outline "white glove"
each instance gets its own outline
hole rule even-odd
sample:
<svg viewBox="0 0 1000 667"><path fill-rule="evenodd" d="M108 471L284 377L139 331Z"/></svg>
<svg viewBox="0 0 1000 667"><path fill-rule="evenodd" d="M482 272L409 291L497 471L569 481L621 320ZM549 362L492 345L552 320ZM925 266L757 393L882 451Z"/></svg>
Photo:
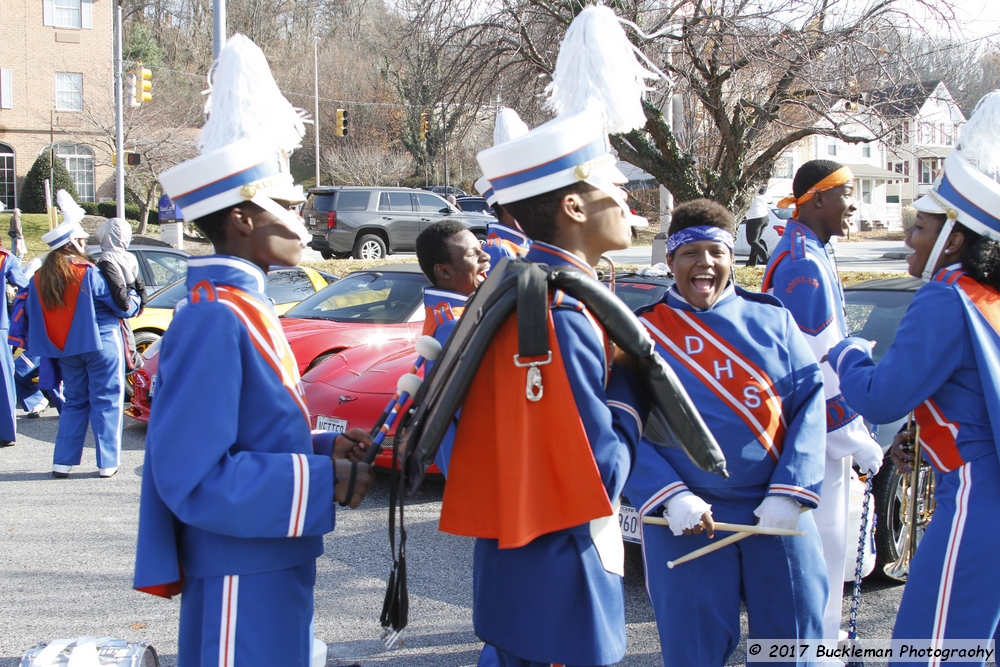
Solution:
<svg viewBox="0 0 1000 667"><path fill-rule="evenodd" d="M758 507L753 512L759 519L759 527L797 530L800 514L800 504L795 500L787 496L768 495Z"/></svg>
<svg viewBox="0 0 1000 667"><path fill-rule="evenodd" d="M702 515L711 510L711 506L699 497L688 491L684 491L673 496L666 504L666 517L674 537L682 535L684 530L693 528L700 525Z"/></svg>
<svg viewBox="0 0 1000 667"><path fill-rule="evenodd" d="M862 474L869 472L874 475L878 473L883 461L883 453L879 444L872 439L868 439L853 455L854 460L858 465Z"/></svg>

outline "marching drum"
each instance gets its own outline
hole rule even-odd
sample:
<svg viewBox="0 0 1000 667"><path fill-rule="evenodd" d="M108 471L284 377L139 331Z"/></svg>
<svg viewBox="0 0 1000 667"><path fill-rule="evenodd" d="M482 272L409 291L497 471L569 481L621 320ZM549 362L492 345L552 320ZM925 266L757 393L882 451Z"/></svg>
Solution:
<svg viewBox="0 0 1000 667"><path fill-rule="evenodd" d="M97 639L90 637L80 637L73 639L59 639L46 643L40 643L27 651L21 661L20 667L61 667L73 662L74 667L160 667L156 650L146 642L138 642L132 643L108 637Z"/></svg>

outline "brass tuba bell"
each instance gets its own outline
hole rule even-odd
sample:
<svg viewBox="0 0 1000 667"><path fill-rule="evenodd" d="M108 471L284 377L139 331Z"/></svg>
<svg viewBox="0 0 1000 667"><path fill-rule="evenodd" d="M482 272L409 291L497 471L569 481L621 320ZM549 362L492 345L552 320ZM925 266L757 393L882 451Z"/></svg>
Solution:
<svg viewBox="0 0 1000 667"><path fill-rule="evenodd" d="M907 581L910 561L914 554L919 540L931 519L934 511L934 480L933 471L922 459L922 447L920 439L919 426L914 428L912 469L909 475L903 477L899 490L901 497L900 516L905 517L900 534L900 541L903 545L896 560L886 565L883 571L887 577L900 581ZM909 426L914 427L913 412L909 418Z"/></svg>

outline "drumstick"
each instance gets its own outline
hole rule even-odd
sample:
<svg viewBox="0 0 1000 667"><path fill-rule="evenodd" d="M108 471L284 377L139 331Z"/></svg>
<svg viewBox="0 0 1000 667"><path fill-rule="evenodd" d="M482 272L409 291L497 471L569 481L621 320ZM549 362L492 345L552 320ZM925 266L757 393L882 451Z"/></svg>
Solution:
<svg viewBox="0 0 1000 667"><path fill-rule="evenodd" d="M667 566L671 569L678 565L700 557L729 545L733 543L751 536L755 533L743 532L739 532L724 538L714 543L693 551L683 556L676 560L667 562Z"/></svg>
<svg viewBox="0 0 1000 667"><path fill-rule="evenodd" d="M756 525L739 524L723 522L715 522L714 525L715 530L730 532L740 532L754 534L785 536L804 536L806 532L792 529L773 528ZM667 519L654 516L642 516L642 522L646 524L661 525L667 526L669 523Z"/></svg>

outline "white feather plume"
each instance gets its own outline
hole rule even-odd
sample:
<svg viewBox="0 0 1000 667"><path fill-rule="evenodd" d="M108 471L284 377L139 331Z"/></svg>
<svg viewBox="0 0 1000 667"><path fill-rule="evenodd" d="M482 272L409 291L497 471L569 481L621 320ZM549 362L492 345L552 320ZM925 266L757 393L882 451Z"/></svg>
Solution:
<svg viewBox="0 0 1000 667"><path fill-rule="evenodd" d="M993 177L1000 168L1000 90L994 90L981 98L962 130L957 149L964 158L976 166L982 172Z"/></svg>
<svg viewBox="0 0 1000 667"><path fill-rule="evenodd" d="M498 113L495 124L494 133L494 146L499 145L520 137L528 133L529 129L515 110L505 107L501 107Z"/></svg>
<svg viewBox="0 0 1000 667"><path fill-rule="evenodd" d="M208 118L201 132L199 147L204 154L247 138L256 143L268 143L288 153L300 146L305 130L303 122L304 112L293 107L282 94L273 77L263 52L247 37L237 34L228 39L221 52L212 74L205 111Z"/></svg>
<svg viewBox="0 0 1000 667"><path fill-rule="evenodd" d="M602 5L592 5L587 7L573 20L562 42L552 80L545 90L549 97L545 105L558 115L579 113L592 104L605 115L607 133L613 134L626 132L643 127L647 122L641 105L642 94L649 89L645 84L645 79L654 79L658 76L641 65L636 57L636 48L628 39L617 17L611 9Z"/></svg>
<svg viewBox="0 0 1000 667"><path fill-rule="evenodd" d="M57 204L64 217L63 223L69 222L71 223L81 221L85 214L85 210L77 204L73 198L67 191L60 189L56 195Z"/></svg>

